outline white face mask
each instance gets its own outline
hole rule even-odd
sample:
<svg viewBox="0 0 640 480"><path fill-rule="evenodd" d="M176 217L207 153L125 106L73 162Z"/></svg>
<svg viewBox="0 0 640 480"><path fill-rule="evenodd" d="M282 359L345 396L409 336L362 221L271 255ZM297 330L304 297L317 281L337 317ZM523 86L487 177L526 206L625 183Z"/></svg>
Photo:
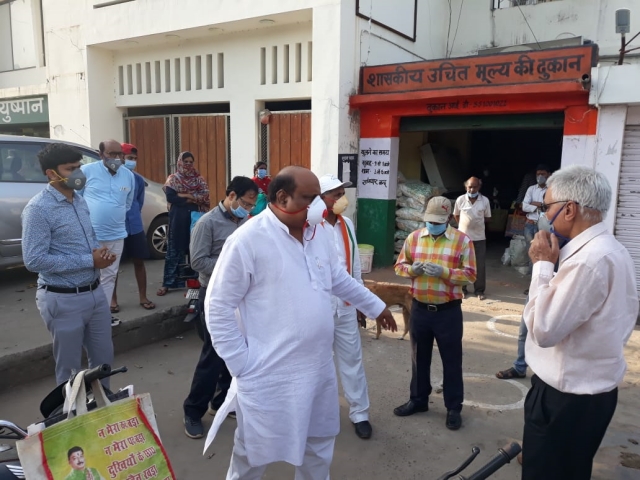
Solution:
<svg viewBox="0 0 640 480"><path fill-rule="evenodd" d="M327 211L326 206L324 202L318 194L308 207L307 216L307 224L310 226L315 226L321 224L324 220L327 215Z"/></svg>

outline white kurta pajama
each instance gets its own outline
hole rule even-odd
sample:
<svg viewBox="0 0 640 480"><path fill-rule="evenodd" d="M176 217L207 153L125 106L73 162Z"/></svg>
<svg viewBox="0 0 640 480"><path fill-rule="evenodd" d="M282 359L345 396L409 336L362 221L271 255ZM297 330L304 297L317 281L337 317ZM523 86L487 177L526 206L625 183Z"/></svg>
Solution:
<svg viewBox="0 0 640 480"><path fill-rule="evenodd" d="M228 478L259 478L254 471L243 476L233 468L260 467L273 462L284 461L297 466L303 465L316 471L307 478L328 478L328 465L309 465L315 461L304 454L306 448L317 451L317 438L328 438L331 443L339 431L339 408L336 376L332 356L334 334L331 295L335 295L352 304L374 319L386 308L383 302L352 278L339 263L330 230L322 226L317 226L314 238L301 244L268 208L229 237L224 246L208 287L206 298L206 319L215 349L225 361L235 381L225 403L237 401L238 427ZM223 407L217 413L222 416L227 409ZM237 385L237 399L231 397ZM215 422L209 440L215 435ZM304 236L311 236L312 231L308 229Z"/></svg>
<svg viewBox="0 0 640 480"><path fill-rule="evenodd" d="M332 308L335 326L334 339L334 351L344 394L350 406L349 415L351 422L356 423L369 420L369 400L367 383L362 358L361 341L356 308L352 305L333 295L332 300ZM351 220L345 217L341 217L353 236L353 242L349 242L352 257L348 260L339 218L335 225L326 224L326 228L333 231L334 242L338 255L340 266L347 271L347 261L353 277L362 285L360 257L354 233L355 229Z"/></svg>

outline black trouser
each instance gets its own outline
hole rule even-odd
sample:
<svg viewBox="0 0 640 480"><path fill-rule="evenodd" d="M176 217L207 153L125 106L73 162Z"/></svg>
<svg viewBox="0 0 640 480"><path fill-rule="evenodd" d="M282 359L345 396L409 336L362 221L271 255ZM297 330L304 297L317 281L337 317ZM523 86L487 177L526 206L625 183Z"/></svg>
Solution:
<svg viewBox="0 0 640 480"><path fill-rule="evenodd" d="M531 380L532 386L526 397L524 412L525 420L523 446L523 480L590 480L593 460L615 411L617 403L618 389L595 395L579 395L560 392L534 375Z"/></svg>
<svg viewBox="0 0 640 480"><path fill-rule="evenodd" d="M215 351L212 345L211 338L206 327L204 311L204 300L207 288L201 287L199 293L199 304L200 312L199 319L204 329L204 341L198 363L195 370L189 395L183 405L185 415L191 418L200 419L206 412L210 402L213 409L218 409L224 401L231 382L231 376L224 362ZM215 394L218 386L220 390L216 396Z"/></svg>
<svg viewBox="0 0 640 480"><path fill-rule="evenodd" d="M440 306L437 311L430 310L428 305L414 299L412 304L410 334L412 349L412 359L411 400L421 406L428 405L428 398L432 391L430 372L434 338L438 346L443 365L443 395L447 410L461 411L464 397L462 370L462 352L463 320L461 306L461 302L457 300Z"/></svg>

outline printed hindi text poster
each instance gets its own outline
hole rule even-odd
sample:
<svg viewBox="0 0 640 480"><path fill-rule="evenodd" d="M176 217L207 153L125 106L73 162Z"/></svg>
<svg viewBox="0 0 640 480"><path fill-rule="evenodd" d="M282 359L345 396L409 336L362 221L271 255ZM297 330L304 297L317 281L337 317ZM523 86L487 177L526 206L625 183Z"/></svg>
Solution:
<svg viewBox="0 0 640 480"><path fill-rule="evenodd" d="M396 199L397 181L399 137L392 138L364 138L360 140L360 146L358 170L358 198L387 200Z"/></svg>

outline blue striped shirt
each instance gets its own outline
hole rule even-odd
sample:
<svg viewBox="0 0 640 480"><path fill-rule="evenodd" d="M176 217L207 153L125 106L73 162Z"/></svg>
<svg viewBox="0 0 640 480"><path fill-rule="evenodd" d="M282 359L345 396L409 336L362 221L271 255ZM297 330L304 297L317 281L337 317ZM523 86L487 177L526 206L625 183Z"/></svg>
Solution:
<svg viewBox="0 0 640 480"><path fill-rule="evenodd" d="M82 196L74 192L73 203L69 202L66 197L48 184L45 189L32 198L22 212L22 247L24 263L28 270L39 273L38 284L59 287L80 287L93 283L100 275L99 270L94 268L92 250L100 246L92 227L88 207Z"/></svg>

